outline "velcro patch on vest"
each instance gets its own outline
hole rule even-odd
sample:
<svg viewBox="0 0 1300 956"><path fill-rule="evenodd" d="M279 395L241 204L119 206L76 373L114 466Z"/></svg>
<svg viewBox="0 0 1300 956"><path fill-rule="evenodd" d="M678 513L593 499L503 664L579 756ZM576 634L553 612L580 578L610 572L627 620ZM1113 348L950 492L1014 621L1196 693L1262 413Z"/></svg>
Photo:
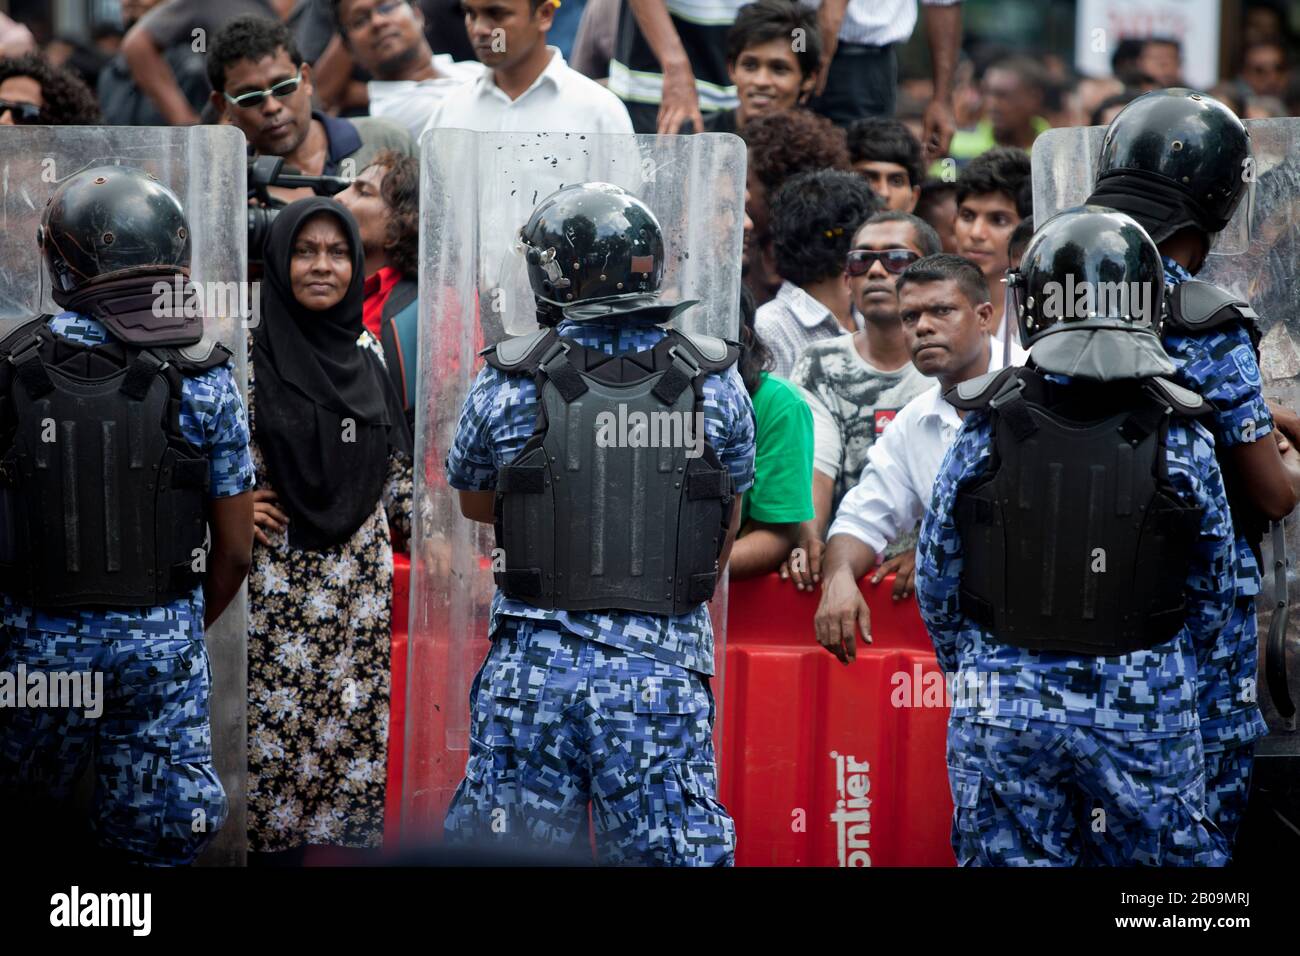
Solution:
<svg viewBox="0 0 1300 956"><path fill-rule="evenodd" d="M494 577L497 584L507 594L512 597L536 597L542 595L542 576L540 570L535 569L508 569L502 572L495 572Z"/></svg>
<svg viewBox="0 0 1300 956"><path fill-rule="evenodd" d="M725 497L727 493L727 483L728 473L722 469L716 470L702 470L689 473L687 479L687 496L689 500L712 499Z"/></svg>
<svg viewBox="0 0 1300 956"><path fill-rule="evenodd" d="M535 494L544 492L546 485L545 479L546 469L544 465L519 465L502 468L498 479L498 492L502 494Z"/></svg>

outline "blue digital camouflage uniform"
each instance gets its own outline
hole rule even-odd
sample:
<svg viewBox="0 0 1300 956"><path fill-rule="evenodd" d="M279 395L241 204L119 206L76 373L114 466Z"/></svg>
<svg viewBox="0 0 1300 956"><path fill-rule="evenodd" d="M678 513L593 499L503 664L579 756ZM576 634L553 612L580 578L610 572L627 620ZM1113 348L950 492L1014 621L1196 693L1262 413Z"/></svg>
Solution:
<svg viewBox="0 0 1300 956"><path fill-rule="evenodd" d="M1256 701L1258 641L1255 600L1261 589L1261 570L1246 537L1237 534L1234 551L1235 599L1231 617L1198 675L1201 733L1206 756L1207 809L1230 842L1234 841L1247 805L1255 742L1269 732ZM1213 407L1212 415L1204 419L1220 450L1265 437L1273 430L1272 418L1262 394L1262 378L1249 335L1239 323L1198 335L1169 331L1161 339L1177 370L1175 380L1203 396ZM1163 257L1168 288L1192 278L1191 274L1171 258Z"/></svg>
<svg viewBox="0 0 1300 956"><path fill-rule="evenodd" d="M91 720L82 709L21 709L11 712L0 748L0 781L37 789L55 801L66 801L94 751L96 782L91 824L100 845L128 860L149 865L190 864L219 829L227 816L227 799L213 766L208 705L212 679L203 637L204 594L199 586L191 595L161 606L128 610L87 609L72 613L51 613L23 606L0 593L1 671L13 674L21 664L29 675L35 671L102 674L103 715ZM187 440L210 457L210 496L226 498L252 489L254 481L243 402L228 365L183 380L179 427ZM53 332L82 345L104 343L110 334L99 321L65 312L49 320Z"/></svg>
<svg viewBox="0 0 1300 956"><path fill-rule="evenodd" d="M1133 865L1221 865L1226 862L1226 841L1205 814L1203 761L1197 714L1197 669L1219 635L1232 604L1232 526L1210 435L1201 425L1176 421L1169 429L1166 456L1170 482L1183 498L1203 512L1200 537L1187 577L1188 617L1177 637L1152 649L1104 658L1027 650L1001 643L960 612L958 592L964 558L952 511L958 490L987 471L992 431L986 411L970 412L936 479L931 505L923 520L917 549L916 592L942 670L956 679L948 739L949 778L954 801L953 846L960 865Z"/></svg>
<svg viewBox="0 0 1300 956"><path fill-rule="evenodd" d="M494 642L471 690L471 743L465 778L454 796L444 824L449 840L471 842L504 836L533 847L569 848L585 840L590 799L600 862L624 864L730 865L734 856L734 823L717 799L712 727L715 709L708 679L714 666L713 632L705 605L676 618L617 611L602 613L539 609L495 593L488 625ZM462 491L494 490L499 469L514 459L534 430L539 405L535 381L484 366L467 396L447 463L449 485ZM734 367L704 381L704 412L707 437L741 493L753 482L754 431L751 401ZM559 335L610 354L648 350L665 336L658 326L561 322Z"/></svg>

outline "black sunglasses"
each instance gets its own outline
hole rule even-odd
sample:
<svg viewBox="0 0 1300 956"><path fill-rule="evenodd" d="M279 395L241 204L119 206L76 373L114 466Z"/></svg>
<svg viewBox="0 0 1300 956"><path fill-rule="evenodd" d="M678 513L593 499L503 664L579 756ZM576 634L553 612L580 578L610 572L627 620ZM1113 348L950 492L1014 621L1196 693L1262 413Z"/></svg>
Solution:
<svg viewBox="0 0 1300 956"><path fill-rule="evenodd" d="M891 249L882 251L858 249L848 251L846 262L846 272L851 276L861 276L869 271L874 261L879 260L884 268L891 274L898 274L921 257L916 253L906 249Z"/></svg>
<svg viewBox="0 0 1300 956"><path fill-rule="evenodd" d="M42 108L35 104L23 102L14 102L0 99L0 117L7 112L11 114L15 123L19 125L28 125L37 124L42 118Z"/></svg>

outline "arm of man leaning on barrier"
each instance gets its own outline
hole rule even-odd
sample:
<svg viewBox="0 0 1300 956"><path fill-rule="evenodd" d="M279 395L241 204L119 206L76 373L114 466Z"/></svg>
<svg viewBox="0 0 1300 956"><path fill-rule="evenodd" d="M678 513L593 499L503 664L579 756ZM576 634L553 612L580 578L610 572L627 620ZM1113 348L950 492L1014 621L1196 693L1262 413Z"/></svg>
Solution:
<svg viewBox="0 0 1300 956"><path fill-rule="evenodd" d="M959 594L963 560L960 536L956 528L953 514L956 495L961 486L984 472L990 457L991 429L987 414L973 411L968 417L940 467L928 508L922 520L916 551L916 595L921 614L934 646L940 667L946 673L954 673L957 667L957 642L959 634L975 626L961 614Z"/></svg>
<svg viewBox="0 0 1300 956"><path fill-rule="evenodd" d="M908 441L918 440L914 424L919 407L910 402L868 450L867 463L858 482L843 498L834 516L827 539L839 534L850 535L871 547L879 560L888 545L916 525L929 498L930 487L919 487L910 467L907 452Z"/></svg>
<svg viewBox="0 0 1300 956"><path fill-rule="evenodd" d="M1190 559L1185 590L1187 598L1185 628L1199 661L1204 662L1212 650L1231 614L1234 598L1234 531L1211 435L1200 423L1170 426L1166 450L1168 479L1185 502L1197 508L1202 514L1198 538Z"/></svg>

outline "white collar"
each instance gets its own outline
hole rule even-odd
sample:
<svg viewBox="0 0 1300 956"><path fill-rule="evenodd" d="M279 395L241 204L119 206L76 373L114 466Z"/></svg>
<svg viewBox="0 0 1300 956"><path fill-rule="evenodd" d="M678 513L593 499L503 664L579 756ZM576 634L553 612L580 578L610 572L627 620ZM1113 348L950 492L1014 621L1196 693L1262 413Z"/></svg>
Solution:
<svg viewBox="0 0 1300 956"><path fill-rule="evenodd" d="M562 53L558 47L548 45L547 49L552 55L546 67L530 86L512 101L496 83L494 72L486 67L476 82L476 92L480 95L495 95L512 103L521 101L545 82L549 81L558 91L562 74L568 70Z"/></svg>
<svg viewBox="0 0 1300 956"><path fill-rule="evenodd" d="M803 326L811 330L829 321L842 331L847 331L842 329L830 310L800 287L784 279L776 295Z"/></svg>
<svg viewBox="0 0 1300 956"><path fill-rule="evenodd" d="M951 424L961 425L961 417L956 408L943 398L941 384L937 383L916 400L919 404L918 422L931 417L936 417ZM1002 369L1002 343L990 336L989 341L990 354L988 372L994 372ZM1028 353L1013 342L1011 346L1011 360L1013 365L1023 365L1028 357Z"/></svg>

